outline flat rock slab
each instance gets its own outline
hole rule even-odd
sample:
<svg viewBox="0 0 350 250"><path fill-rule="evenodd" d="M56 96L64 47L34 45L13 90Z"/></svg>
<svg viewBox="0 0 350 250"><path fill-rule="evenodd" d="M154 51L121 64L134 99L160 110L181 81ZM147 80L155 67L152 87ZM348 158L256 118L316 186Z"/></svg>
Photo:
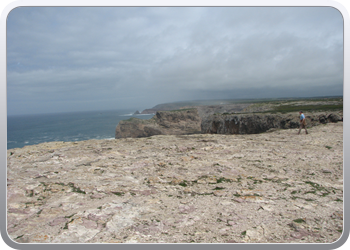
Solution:
<svg viewBox="0 0 350 250"><path fill-rule="evenodd" d="M110 140L93 140L77 142L50 142L7 151L7 232L15 242L24 243L174 243L240 243L244 242L299 243L332 243L340 238L343 227L343 122L310 127L308 136L304 134L297 135L297 129L279 130L267 133L250 135L212 135L208 134L186 135L160 135L147 138L130 138Z"/></svg>

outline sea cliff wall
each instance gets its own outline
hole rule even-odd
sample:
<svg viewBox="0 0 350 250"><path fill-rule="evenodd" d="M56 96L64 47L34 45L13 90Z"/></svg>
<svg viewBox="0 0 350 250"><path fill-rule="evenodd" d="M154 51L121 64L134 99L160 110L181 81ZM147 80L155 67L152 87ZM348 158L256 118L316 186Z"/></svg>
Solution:
<svg viewBox="0 0 350 250"><path fill-rule="evenodd" d="M265 132L271 129L282 129L299 128L299 117L293 113L289 113L287 114L230 114L224 115L226 114L211 115L203 119L201 126L202 133L219 134L256 134ZM342 112L338 112L326 113L324 112L312 113L306 116L307 127L311 127L330 122L337 122L343 120Z"/></svg>
<svg viewBox="0 0 350 250"><path fill-rule="evenodd" d="M199 114L198 109L193 109L189 109L170 111L158 111L152 119L148 120L144 120L133 118L119 123L116 128L115 138L133 138L148 137L154 135L174 135L195 134L199 133L206 134L256 134L265 132L271 129L282 129L299 128L299 122L298 113L289 113L285 114L279 113L260 113L238 114L216 114L204 116ZM306 114L307 127L311 127L331 122L343 121L343 113L340 111L332 112L318 112Z"/></svg>
<svg viewBox="0 0 350 250"><path fill-rule="evenodd" d="M164 111L160 111L156 112L155 116L149 120L143 120L135 118L130 119L125 121L120 121L116 128L115 135L115 139L122 138L129 138L127 137L135 138L146 137L154 135L177 135L192 134L201 133L201 118L198 113L197 109L183 109L185 110Z"/></svg>

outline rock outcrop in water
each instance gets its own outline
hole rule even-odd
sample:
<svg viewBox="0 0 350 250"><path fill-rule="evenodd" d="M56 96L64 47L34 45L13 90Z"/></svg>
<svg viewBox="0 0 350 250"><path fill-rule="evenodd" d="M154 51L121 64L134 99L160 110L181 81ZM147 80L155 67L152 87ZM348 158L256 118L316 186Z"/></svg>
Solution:
<svg viewBox="0 0 350 250"><path fill-rule="evenodd" d="M149 120L145 120L134 118L128 119L130 120L120 121L116 128L115 134L115 138L127 138L129 137L134 138L147 137L155 135L167 135L171 134L174 135L195 134L201 132L201 119L198 113L197 109L183 109L185 110L164 111L160 111L156 112L155 116Z"/></svg>

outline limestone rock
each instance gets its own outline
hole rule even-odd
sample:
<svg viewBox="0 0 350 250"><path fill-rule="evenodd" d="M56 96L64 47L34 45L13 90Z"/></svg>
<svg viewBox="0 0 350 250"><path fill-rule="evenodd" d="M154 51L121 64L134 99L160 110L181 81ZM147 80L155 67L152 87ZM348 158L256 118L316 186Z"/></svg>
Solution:
<svg viewBox="0 0 350 250"><path fill-rule="evenodd" d="M170 134L177 135L191 134L200 133L201 129L200 124L201 124L201 120L196 109L191 109L187 110L163 111L158 111L154 117L149 120L145 120L134 118L124 121L120 121L116 128L115 138L134 138L147 137L155 135L166 135Z"/></svg>
<svg viewBox="0 0 350 250"><path fill-rule="evenodd" d="M255 134L262 133L267 131L272 132L273 129L282 129L299 128L300 125L298 115L289 113L291 114L219 114L211 115L203 119L201 125L201 129L202 133L221 134ZM307 126L311 127L330 122L335 122L342 121L342 115L339 111L338 113L332 113L328 115L324 113L313 113L306 115Z"/></svg>
<svg viewBox="0 0 350 250"><path fill-rule="evenodd" d="M279 130L267 133L226 135L222 134L156 135L146 138L124 138L113 140L91 140L75 142L51 142L7 150L7 233L12 240L19 243L232 243L332 243L342 235L343 215L343 121L310 127L308 135L296 135L298 128ZM173 119L183 120L179 118L162 116L158 119L165 125Z"/></svg>

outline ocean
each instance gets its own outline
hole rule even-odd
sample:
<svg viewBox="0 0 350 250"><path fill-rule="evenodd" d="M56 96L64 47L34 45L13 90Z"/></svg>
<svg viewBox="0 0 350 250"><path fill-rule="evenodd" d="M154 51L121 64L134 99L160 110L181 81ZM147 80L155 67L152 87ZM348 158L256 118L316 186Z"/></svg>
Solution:
<svg viewBox="0 0 350 250"><path fill-rule="evenodd" d="M147 114L134 115L135 110L110 110L106 111L96 111L78 112L47 114L26 115L8 116L7 119L7 149L16 148L21 148L28 145L33 145L45 142L56 141L78 141L94 139L114 139L115 135L115 129L119 121L129 119L130 117L134 117L142 119L149 119L153 117L153 114Z"/></svg>

